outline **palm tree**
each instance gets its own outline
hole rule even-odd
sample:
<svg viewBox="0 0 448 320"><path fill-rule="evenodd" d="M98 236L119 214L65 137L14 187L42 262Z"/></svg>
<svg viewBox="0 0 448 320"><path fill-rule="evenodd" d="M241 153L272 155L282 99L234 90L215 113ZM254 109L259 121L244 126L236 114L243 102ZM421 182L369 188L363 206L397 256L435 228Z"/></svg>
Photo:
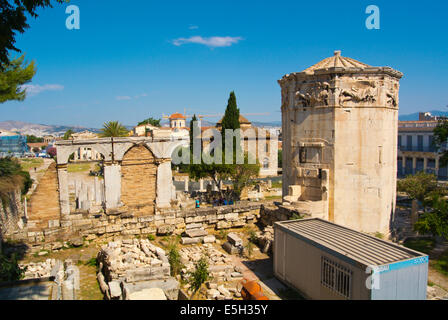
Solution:
<svg viewBox="0 0 448 320"><path fill-rule="evenodd" d="M129 132L128 131L122 124L117 121L111 121L104 123L102 130L101 128L100 136L103 137L123 137L128 136Z"/></svg>

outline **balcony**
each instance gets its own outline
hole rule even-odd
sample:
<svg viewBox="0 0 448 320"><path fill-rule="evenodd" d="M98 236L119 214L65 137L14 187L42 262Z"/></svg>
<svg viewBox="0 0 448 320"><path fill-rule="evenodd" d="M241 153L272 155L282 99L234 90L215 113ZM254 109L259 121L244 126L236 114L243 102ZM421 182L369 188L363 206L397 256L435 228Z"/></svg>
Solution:
<svg viewBox="0 0 448 320"><path fill-rule="evenodd" d="M402 151L406 151L423 152L429 152L434 153L438 151L438 148L433 146L428 147L418 146L398 146L398 150Z"/></svg>

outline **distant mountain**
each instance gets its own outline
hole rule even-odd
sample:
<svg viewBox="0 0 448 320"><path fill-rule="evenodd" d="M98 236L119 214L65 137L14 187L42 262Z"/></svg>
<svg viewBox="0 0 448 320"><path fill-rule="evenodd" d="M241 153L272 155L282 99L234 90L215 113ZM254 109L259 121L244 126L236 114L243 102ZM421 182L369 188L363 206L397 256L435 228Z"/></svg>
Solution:
<svg viewBox="0 0 448 320"><path fill-rule="evenodd" d="M403 115L399 115L399 120L402 121L417 121L419 118L419 112L417 112L415 113ZM448 111L433 110L431 111L425 111L423 112L428 112L435 116L443 116L448 117Z"/></svg>
<svg viewBox="0 0 448 320"><path fill-rule="evenodd" d="M282 127L282 123L281 121L263 122L257 122L255 121L251 123L257 127Z"/></svg>
<svg viewBox="0 0 448 320"><path fill-rule="evenodd" d="M47 135L51 135L58 136L64 135L65 132L70 129L75 132L79 132L87 130L94 132L99 132L99 129L93 128L88 128L80 126L68 126L52 125L36 124L18 121L14 121L6 121L0 122L0 130L5 130L14 132L18 132L23 135L34 135L40 137Z"/></svg>

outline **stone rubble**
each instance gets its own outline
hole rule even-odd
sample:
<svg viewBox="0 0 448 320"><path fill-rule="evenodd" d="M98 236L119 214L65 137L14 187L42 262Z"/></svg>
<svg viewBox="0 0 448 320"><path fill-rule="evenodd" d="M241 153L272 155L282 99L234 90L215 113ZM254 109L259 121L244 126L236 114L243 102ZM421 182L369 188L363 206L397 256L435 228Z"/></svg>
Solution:
<svg viewBox="0 0 448 320"><path fill-rule="evenodd" d="M181 262L185 267L181 270L181 276L184 280L188 280L189 274L195 270L195 265L202 257L206 257L211 280L206 283L207 290L206 293L207 299L230 300L234 297L241 297L235 288L227 288L222 284L217 284L224 282L233 282L242 280L243 276L241 268L233 265L232 258L226 254L214 248L212 244L205 244L201 246L184 247L179 251ZM188 285L183 288L188 289Z"/></svg>
<svg viewBox="0 0 448 320"><path fill-rule="evenodd" d="M31 262L27 264L19 264L19 267L26 268L25 274L23 280L38 279L43 279L48 278L48 281L52 281L51 300L77 300L77 293L80 289L80 277L79 268L73 264L73 263L69 258L64 262L54 259L47 259L42 262Z"/></svg>
<svg viewBox="0 0 448 320"><path fill-rule="evenodd" d="M235 233L229 233L227 237L227 241L228 242L224 243L223 247L226 252L230 254L237 254L242 252L243 248L243 242L241 238Z"/></svg>
<svg viewBox="0 0 448 320"><path fill-rule="evenodd" d="M139 292L154 286L155 284L167 290L165 294L168 298L177 299L179 286L176 280L170 276L171 269L168 258L164 250L154 245L147 239L133 239L129 240L122 240L111 242L103 246L98 254L97 259L99 264L100 270L97 276L101 290L107 299L118 300L124 300L134 298L139 295L133 295L134 293Z"/></svg>
<svg viewBox="0 0 448 320"><path fill-rule="evenodd" d="M256 234L257 240L262 252L267 254L268 253L272 252L273 243L274 239L274 233L273 226L266 226L262 232L258 231Z"/></svg>
<svg viewBox="0 0 448 320"><path fill-rule="evenodd" d="M20 269L21 268L26 268L24 280L50 277L51 276L51 272L56 263L56 259L47 259L46 261L42 262L34 263L36 262L31 262L27 264L19 264Z"/></svg>

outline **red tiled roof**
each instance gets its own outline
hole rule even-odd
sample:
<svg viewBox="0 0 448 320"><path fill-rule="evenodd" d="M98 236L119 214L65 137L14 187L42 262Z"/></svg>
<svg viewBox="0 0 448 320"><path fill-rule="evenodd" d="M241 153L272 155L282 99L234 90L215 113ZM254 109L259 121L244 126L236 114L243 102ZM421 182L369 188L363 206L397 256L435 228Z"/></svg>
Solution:
<svg viewBox="0 0 448 320"><path fill-rule="evenodd" d="M171 119L185 119L187 118L183 115L179 113L175 113L173 114L168 118Z"/></svg>

